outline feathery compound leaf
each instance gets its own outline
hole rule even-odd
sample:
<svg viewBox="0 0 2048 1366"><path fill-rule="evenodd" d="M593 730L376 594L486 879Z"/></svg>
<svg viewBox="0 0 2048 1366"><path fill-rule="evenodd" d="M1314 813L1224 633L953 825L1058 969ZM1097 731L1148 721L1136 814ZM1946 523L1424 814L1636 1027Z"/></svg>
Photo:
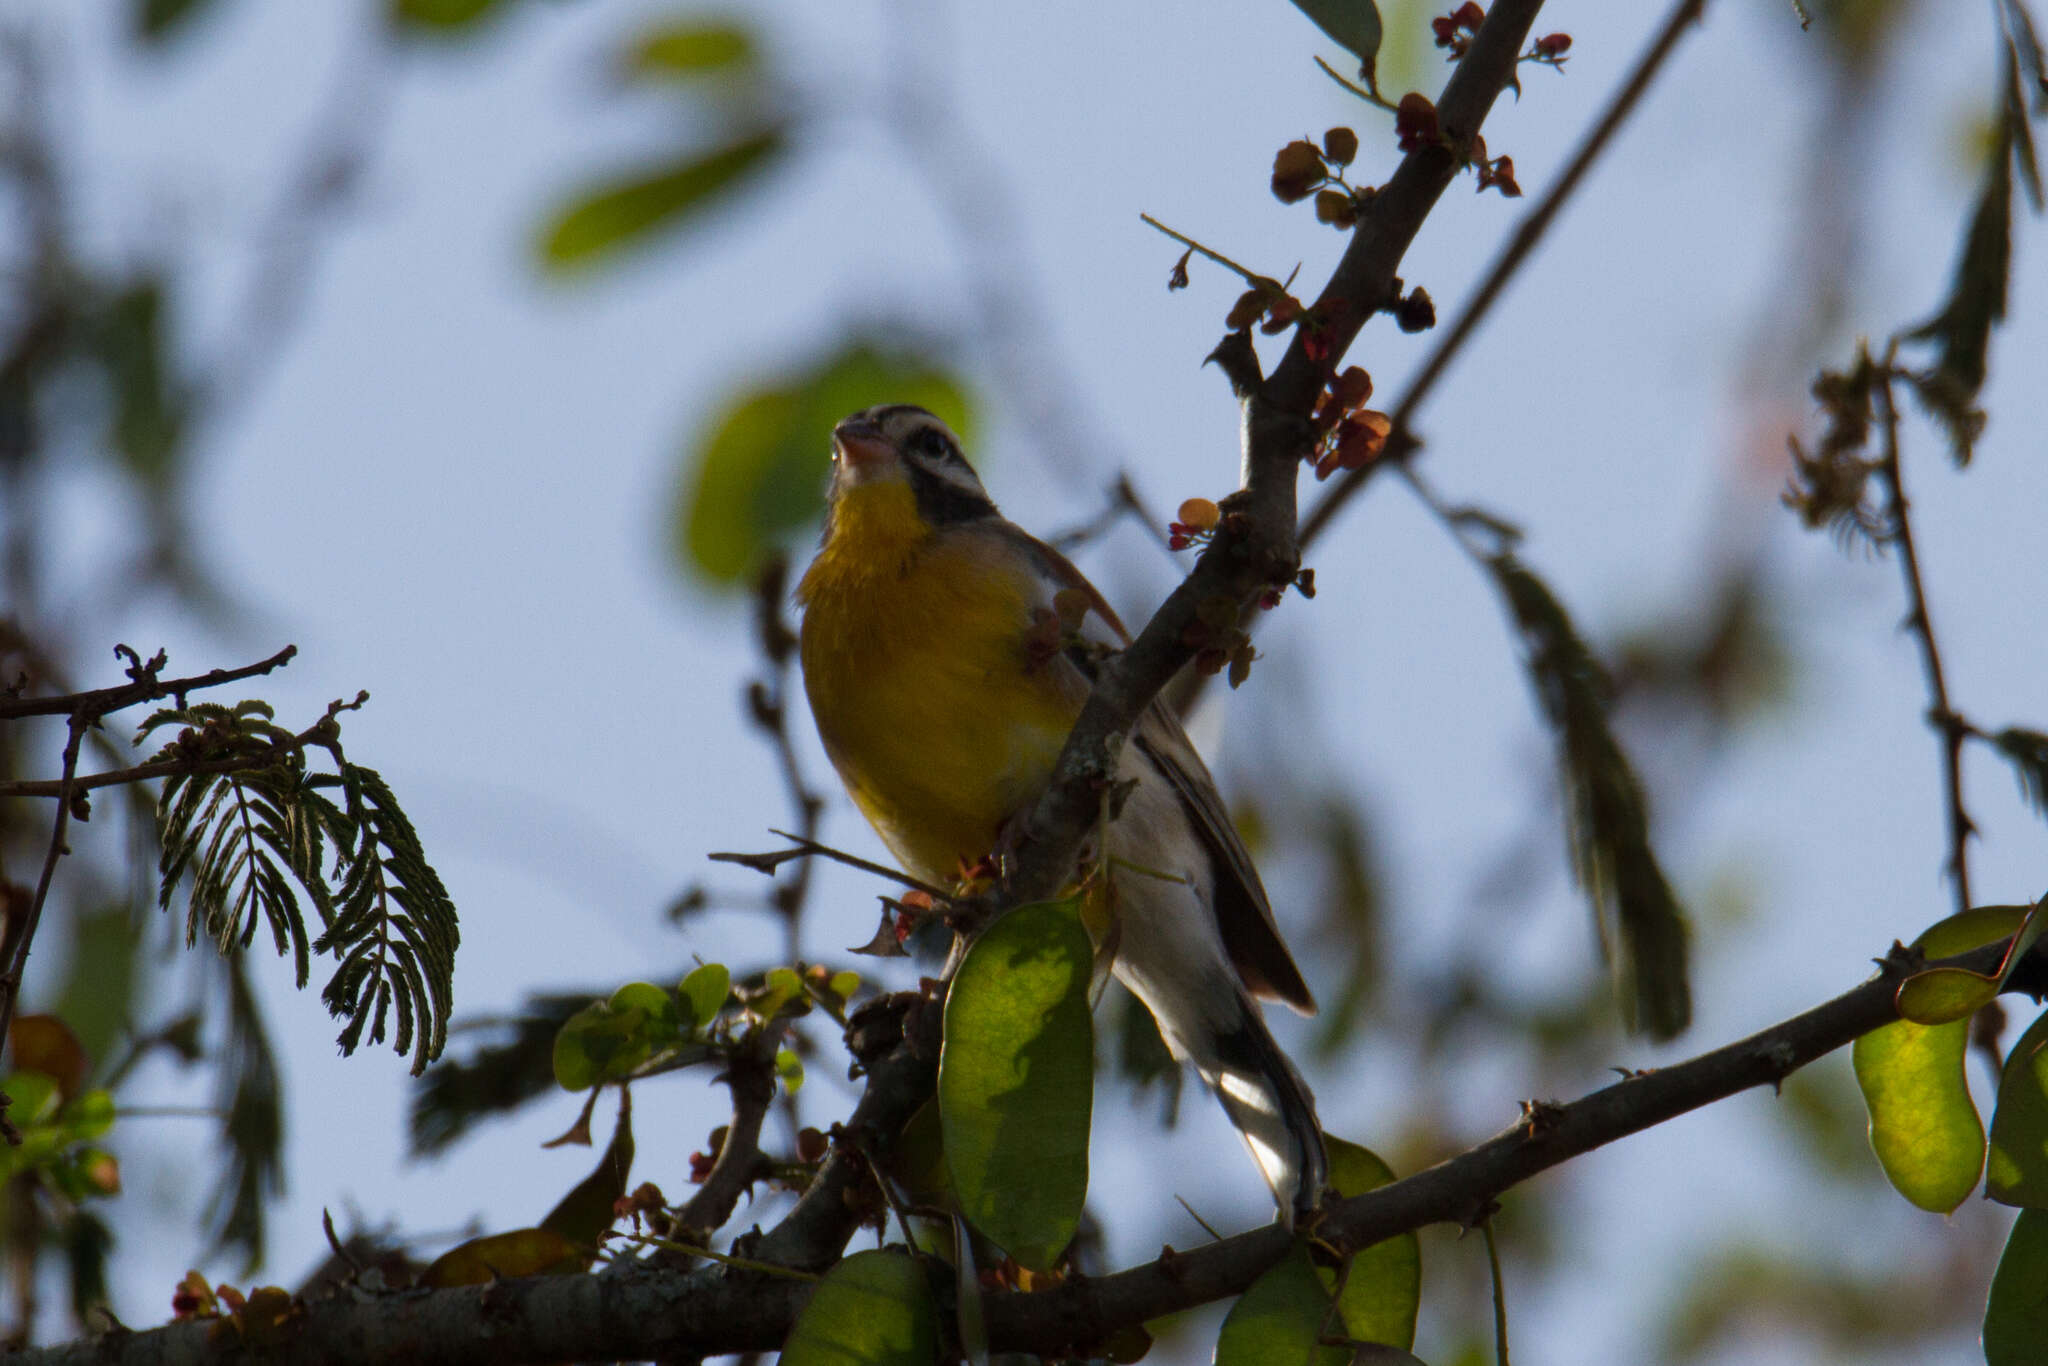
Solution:
<svg viewBox="0 0 2048 1366"><path fill-rule="evenodd" d="M334 917L313 947L338 959L336 971L321 995L333 1015L347 1021L338 1040L344 1052L352 1052L367 1031L372 1042L384 1042L393 1006L397 1013L394 1047L411 1055L415 1075L441 1053L452 1008L452 971L459 935L455 907L426 858L414 830L377 772L344 761L337 776L318 775L309 780L314 787L340 787L349 837L335 839L340 891L333 904Z"/></svg>
<svg viewBox="0 0 2048 1366"><path fill-rule="evenodd" d="M1484 557L1521 633L1530 679L1557 739L1575 873L1590 902L1605 942L1610 921L1620 932L1622 955L1617 967L1629 984L1621 996L1629 1024L1666 1039L1685 1029L1690 1017L1686 929L1680 908L1649 843L1646 808L1640 781L1607 725L1608 678L1549 589L1510 553Z"/></svg>
<svg viewBox="0 0 2048 1366"><path fill-rule="evenodd" d="M1992 736L1992 742L2011 764L2023 797L2031 809L2038 815L2048 816L2048 735L2014 726Z"/></svg>

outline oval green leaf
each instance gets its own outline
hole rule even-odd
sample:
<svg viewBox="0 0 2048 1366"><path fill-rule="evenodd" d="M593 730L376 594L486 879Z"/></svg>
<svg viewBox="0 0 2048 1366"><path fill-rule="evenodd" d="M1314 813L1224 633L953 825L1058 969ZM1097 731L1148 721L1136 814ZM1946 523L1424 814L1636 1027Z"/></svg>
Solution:
<svg viewBox="0 0 2048 1366"><path fill-rule="evenodd" d="M679 489L674 522L679 563L694 578L717 587L746 586L771 549L797 528L811 524L824 510L833 425L851 413L881 402L911 402L936 412L972 447L970 402L960 381L932 362L854 340L816 366L782 376L735 397L696 442L692 470Z"/></svg>
<svg viewBox="0 0 2048 1366"><path fill-rule="evenodd" d="M1991 1285L1983 1327L1982 1340L1987 1366L2038 1366L2048 1335L2048 1212L2030 1209L2022 1211L2016 1220Z"/></svg>
<svg viewBox="0 0 2048 1366"><path fill-rule="evenodd" d="M785 136L777 127L747 137L714 152L605 186L579 199L558 214L545 233L541 250L543 263L552 269L565 270L589 266L660 227L677 225L687 214L706 208L748 176L766 167L785 146Z"/></svg>
<svg viewBox="0 0 2048 1366"><path fill-rule="evenodd" d="M1304 13L1329 37L1357 56L1361 64L1361 73L1371 82L1376 79L1376 62L1383 35L1383 25L1375 0L1294 0L1295 6Z"/></svg>
<svg viewBox="0 0 2048 1366"><path fill-rule="evenodd" d="M1983 1168L1986 1147L1983 1128L1968 1092L1964 1070L1969 1028L1967 1020L1932 1027L1901 1020L1859 1038L1852 1049L1853 1068L1870 1116L1869 1141L1888 1179L1903 1196L1922 1209L1947 1214L1967 1199Z"/></svg>
<svg viewBox="0 0 2048 1366"><path fill-rule="evenodd" d="M1931 959L1950 957L2012 935L2024 925L2033 907L2007 905L1972 908L1937 922L1921 934L1913 943Z"/></svg>
<svg viewBox="0 0 2048 1366"><path fill-rule="evenodd" d="M498 4L500 0L390 0L389 13L395 23L423 28L448 30L466 26L481 19Z"/></svg>
<svg viewBox="0 0 2048 1366"><path fill-rule="evenodd" d="M1919 1024L1938 1025L1967 1018L1998 995L1998 981L1960 968L1936 968L1915 974L1902 983L1896 995L1896 1006L1901 1017Z"/></svg>
<svg viewBox="0 0 2048 1366"><path fill-rule="evenodd" d="M1317 1270L1304 1247L1297 1242L1285 1258L1260 1276L1242 1295L1226 1317L1214 1352L1214 1366L1346 1366L1351 1354L1342 1347L1320 1345L1322 1336L1342 1337L1344 1331Z"/></svg>
<svg viewBox="0 0 2048 1366"><path fill-rule="evenodd" d="M1346 1334L1356 1340L1410 1349L1413 1345L1420 1298L1421 1263L1418 1236L1411 1231L1358 1251L1351 1258L1337 1302ZM1394 1181L1393 1171L1370 1149L1325 1135L1332 1185L1345 1198L1360 1195ZM1335 1274L1324 1273L1333 1283Z"/></svg>
<svg viewBox="0 0 2048 1366"><path fill-rule="evenodd" d="M753 34L739 23L692 23L660 24L641 33L630 45L625 56L625 70L629 77L661 79L691 78L752 67L756 54Z"/></svg>
<svg viewBox="0 0 2048 1366"><path fill-rule="evenodd" d="M2043 1015L2027 1029L2009 1052L2000 1084L1990 1133L1986 1191L1989 1198L2011 1205L2048 1210L2048 1015Z"/></svg>
<svg viewBox="0 0 2048 1366"><path fill-rule="evenodd" d="M687 1007L690 1015L689 1028L700 1031L714 1021L730 994L730 971L722 964L712 963L702 965L690 972L681 982L677 992Z"/></svg>
<svg viewBox="0 0 2048 1366"><path fill-rule="evenodd" d="M878 1249L856 1253L837 1264L823 1279L801 1311L780 1356L782 1366L929 1366L937 1360L938 1346L931 1295L925 1271L914 1257L895 1251Z"/></svg>
<svg viewBox="0 0 2048 1366"><path fill-rule="evenodd" d="M444 1253L427 1267L420 1280L423 1285L435 1288L487 1283L497 1279L578 1271L587 1260L569 1240L550 1230L532 1228L474 1238Z"/></svg>
<svg viewBox="0 0 2048 1366"><path fill-rule="evenodd" d="M964 1214L973 1225L1030 1270L1047 1270L1076 1232L1086 1195L1094 1047L1088 999L1092 950L1074 899L1018 907L991 925L972 946L947 995L937 1094L946 1160Z"/></svg>

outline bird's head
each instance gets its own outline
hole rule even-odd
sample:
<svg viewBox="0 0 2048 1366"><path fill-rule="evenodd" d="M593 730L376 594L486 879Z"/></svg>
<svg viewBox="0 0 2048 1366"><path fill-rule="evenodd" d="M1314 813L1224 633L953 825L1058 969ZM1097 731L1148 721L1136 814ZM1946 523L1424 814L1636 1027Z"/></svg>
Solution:
<svg viewBox="0 0 2048 1366"><path fill-rule="evenodd" d="M851 503L873 499L900 499L906 487L920 519L931 526L940 527L997 515L996 507L963 454L958 439L942 420L923 408L906 404L884 404L857 412L835 426L832 441L833 471L830 498L835 517Z"/></svg>

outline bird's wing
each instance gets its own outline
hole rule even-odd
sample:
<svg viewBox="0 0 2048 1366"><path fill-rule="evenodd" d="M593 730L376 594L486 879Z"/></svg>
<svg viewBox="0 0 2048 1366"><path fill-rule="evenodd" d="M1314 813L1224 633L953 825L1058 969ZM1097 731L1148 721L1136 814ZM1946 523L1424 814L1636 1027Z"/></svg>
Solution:
<svg viewBox="0 0 2048 1366"><path fill-rule="evenodd" d="M1302 1014L1314 1014L1317 1004L1279 932L1265 889L1220 796L1215 781L1173 712L1163 701L1155 700L1138 722L1131 737L1141 753L1177 793L1217 872L1211 906L1223 944L1246 988L1255 995L1282 1002ZM1093 585L1058 551L1005 522L1006 529L1024 540L1044 578L1061 587L1079 588L1088 595L1091 613L1082 630L1083 640L1121 648L1130 644L1129 634ZM1094 678L1096 657L1084 644L1067 651L1068 662L1090 681Z"/></svg>

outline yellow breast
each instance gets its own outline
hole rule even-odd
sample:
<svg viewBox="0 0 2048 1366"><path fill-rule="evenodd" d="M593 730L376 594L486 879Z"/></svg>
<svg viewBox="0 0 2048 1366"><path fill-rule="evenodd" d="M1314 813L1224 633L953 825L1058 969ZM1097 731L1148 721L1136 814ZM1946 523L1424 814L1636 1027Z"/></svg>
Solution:
<svg viewBox="0 0 2048 1366"><path fill-rule="evenodd" d="M908 484L891 481L848 489L835 506L832 533L798 589L805 608L800 647L806 688L821 738L851 796L907 870L929 881L949 884L960 859L976 859L996 844L1001 825L1041 790L1082 701L1042 660L1033 668L1025 638L1038 597L1025 559L991 554L1001 543L966 528L935 532L918 516Z"/></svg>

